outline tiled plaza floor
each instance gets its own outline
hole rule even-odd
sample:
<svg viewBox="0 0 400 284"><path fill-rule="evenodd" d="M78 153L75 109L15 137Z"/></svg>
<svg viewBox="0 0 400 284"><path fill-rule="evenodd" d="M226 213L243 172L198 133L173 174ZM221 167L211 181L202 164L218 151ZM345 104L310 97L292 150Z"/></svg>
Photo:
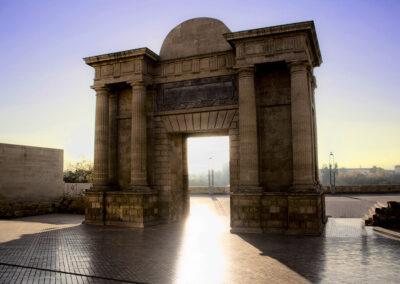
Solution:
<svg viewBox="0 0 400 284"><path fill-rule="evenodd" d="M158 226L144 229L128 229L82 225L82 216L58 215L49 215L0 221L0 283L117 283L121 282L136 283L292 283L314 282L335 283L399 283L400 275L400 241L390 239L376 234L369 228L364 228L360 219L330 219L324 235L320 237L270 236L265 235L247 234L237 235L229 233L229 197L218 197L191 197L191 215L186 222Z"/></svg>
<svg viewBox="0 0 400 284"><path fill-rule="evenodd" d="M374 204L378 202L384 204L382 205L387 205L387 201L396 201L400 202L400 193L395 194L344 194L326 195L326 214L329 216L341 218L359 218L363 217Z"/></svg>

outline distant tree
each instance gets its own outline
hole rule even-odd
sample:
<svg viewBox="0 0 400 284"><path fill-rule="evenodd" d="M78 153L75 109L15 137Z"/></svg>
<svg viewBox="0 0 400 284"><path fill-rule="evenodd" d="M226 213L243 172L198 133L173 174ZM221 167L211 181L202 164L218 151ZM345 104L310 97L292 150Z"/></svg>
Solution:
<svg viewBox="0 0 400 284"><path fill-rule="evenodd" d="M230 182L229 169L229 164L228 162L223 165L221 170L215 171L214 172L214 186L220 186L222 187L229 186ZM189 175L189 186L208 186L208 172L200 172L198 173Z"/></svg>
<svg viewBox="0 0 400 284"><path fill-rule="evenodd" d="M88 161L84 160L71 165L68 170L64 171L64 182L69 183L91 183L93 180L93 164Z"/></svg>
<svg viewBox="0 0 400 284"><path fill-rule="evenodd" d="M330 184L329 175L329 169L327 165L323 165L322 169L320 171L320 180L322 185L327 186Z"/></svg>

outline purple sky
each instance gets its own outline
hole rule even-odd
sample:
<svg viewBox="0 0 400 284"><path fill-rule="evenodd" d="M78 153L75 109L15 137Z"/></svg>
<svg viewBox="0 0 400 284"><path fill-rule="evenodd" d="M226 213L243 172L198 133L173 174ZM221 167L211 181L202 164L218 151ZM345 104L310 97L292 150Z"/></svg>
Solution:
<svg viewBox="0 0 400 284"><path fill-rule="evenodd" d="M322 66L316 69L318 88L316 92L320 165L326 164L330 150L335 152L339 166L355 167L376 165L388 168L400 163L400 82L400 56L398 51L400 44L400 1L207 1L140 1L34 1L0 0L0 52L1 56L0 81L0 142L64 148L66 163L84 158L91 160L93 156L94 116L95 96L90 87L93 77L93 70L82 62L82 57L146 46L158 53L164 38L171 29L182 21L195 17L204 16L218 18L234 31L308 20L315 20L323 61Z"/></svg>

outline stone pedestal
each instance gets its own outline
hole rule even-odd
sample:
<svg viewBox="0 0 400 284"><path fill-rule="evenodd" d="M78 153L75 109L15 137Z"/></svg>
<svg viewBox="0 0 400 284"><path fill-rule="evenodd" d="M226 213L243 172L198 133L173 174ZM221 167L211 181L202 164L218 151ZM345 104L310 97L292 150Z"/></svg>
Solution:
<svg viewBox="0 0 400 284"><path fill-rule="evenodd" d="M261 205L262 193L231 193L230 197L231 219L231 233L262 233L261 220Z"/></svg>
<svg viewBox="0 0 400 284"><path fill-rule="evenodd" d="M317 193L313 194L282 193L265 193L261 200L261 220L263 232L268 233L290 234L299 235L320 235L323 231L325 220L325 202L324 195Z"/></svg>
<svg viewBox="0 0 400 284"><path fill-rule="evenodd" d="M156 192L143 192L141 193L129 191L113 191L109 192L86 192L86 199L85 224L106 225L112 225L116 226L141 228L153 225L158 224L159 220L158 215L158 197Z"/></svg>
<svg viewBox="0 0 400 284"><path fill-rule="evenodd" d="M105 203L104 195L105 197L105 192L95 191L89 191L85 193L85 219L84 223L86 224L103 225L105 224L105 212L104 210L105 206L104 201Z"/></svg>
<svg viewBox="0 0 400 284"><path fill-rule="evenodd" d="M325 220L325 200L323 194L315 193L316 194L280 193L248 194L233 193L231 196L231 232L236 233L270 233L283 234L306 235L320 235L323 231Z"/></svg>

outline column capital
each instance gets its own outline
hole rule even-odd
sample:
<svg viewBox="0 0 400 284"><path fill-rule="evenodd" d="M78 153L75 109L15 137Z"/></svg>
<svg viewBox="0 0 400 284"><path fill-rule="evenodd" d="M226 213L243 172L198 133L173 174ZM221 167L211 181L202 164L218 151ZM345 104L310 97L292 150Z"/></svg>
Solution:
<svg viewBox="0 0 400 284"><path fill-rule="evenodd" d="M131 80L133 81L127 81L128 84L131 85L132 88L145 87L146 87L146 83L143 81L135 81Z"/></svg>
<svg viewBox="0 0 400 284"><path fill-rule="evenodd" d="M237 72L239 76L239 78L246 77L252 77L254 76L254 72L255 70L254 66L250 66L248 67L244 67L238 68Z"/></svg>
<svg viewBox="0 0 400 284"><path fill-rule="evenodd" d="M90 87L96 92L96 95L101 94L105 94L109 92L109 87L106 85L94 85Z"/></svg>
<svg viewBox="0 0 400 284"><path fill-rule="evenodd" d="M287 64L289 68L291 73L300 72L307 72L311 70L311 65L306 61L295 61L291 62L288 62Z"/></svg>
<svg viewBox="0 0 400 284"><path fill-rule="evenodd" d="M314 74L311 74L311 85L313 89L313 90L317 88L317 82L316 78Z"/></svg>

